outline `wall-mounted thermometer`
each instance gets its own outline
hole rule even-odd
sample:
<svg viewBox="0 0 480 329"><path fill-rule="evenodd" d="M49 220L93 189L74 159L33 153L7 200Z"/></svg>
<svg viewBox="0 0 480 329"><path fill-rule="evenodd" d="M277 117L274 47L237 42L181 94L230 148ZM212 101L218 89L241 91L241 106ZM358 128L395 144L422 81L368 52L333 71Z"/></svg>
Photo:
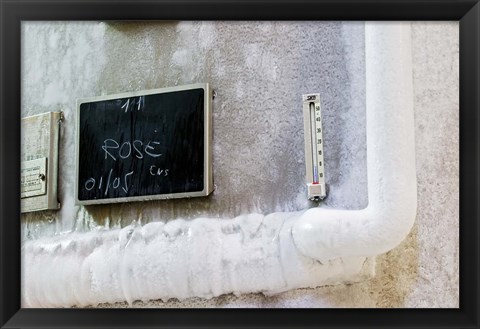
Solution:
<svg viewBox="0 0 480 329"><path fill-rule="evenodd" d="M324 172L323 139L321 107L320 106L320 94L305 94L303 98L304 130L305 144L306 170L307 196L311 200L318 200L326 198L326 190Z"/></svg>

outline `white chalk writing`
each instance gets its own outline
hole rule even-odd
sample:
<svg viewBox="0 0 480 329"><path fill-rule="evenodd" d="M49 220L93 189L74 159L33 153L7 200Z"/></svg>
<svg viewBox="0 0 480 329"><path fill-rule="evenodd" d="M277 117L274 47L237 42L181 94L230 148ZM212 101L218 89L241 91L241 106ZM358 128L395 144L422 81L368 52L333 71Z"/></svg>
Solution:
<svg viewBox="0 0 480 329"><path fill-rule="evenodd" d="M116 140L112 139L105 139L101 148L104 152L104 160L108 159L109 157L115 161L117 161L118 158L125 159L131 156L134 156L139 159L143 159L144 154L149 156L155 158L162 156L162 153L159 153L158 146L156 150L156 146L160 145L160 143L156 141L149 141L146 145L142 140L126 141L120 145Z"/></svg>
<svg viewBox="0 0 480 329"><path fill-rule="evenodd" d="M104 195L107 196L110 189L116 190L120 187L127 194L131 186L131 181L127 178L134 174L134 170L128 173L123 176L123 185L121 185L121 177L112 177L113 169L110 169L106 182L104 189ZM93 177L86 180L84 184L84 188L88 191L92 190L97 186L97 188L102 191L103 179L104 175L101 175L99 178L98 186L97 184L97 180Z"/></svg>

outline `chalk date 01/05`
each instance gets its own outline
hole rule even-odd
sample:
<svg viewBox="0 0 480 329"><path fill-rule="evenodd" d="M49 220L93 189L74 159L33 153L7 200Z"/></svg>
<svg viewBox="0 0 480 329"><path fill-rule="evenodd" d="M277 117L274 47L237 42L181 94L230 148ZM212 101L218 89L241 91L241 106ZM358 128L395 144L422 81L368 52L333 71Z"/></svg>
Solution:
<svg viewBox="0 0 480 329"><path fill-rule="evenodd" d="M120 188L127 194L131 186L131 181L130 176L134 174L134 170L120 177L112 177L113 169L110 169L106 182L104 182L103 176L100 177L97 185L97 180L93 177L86 180L84 186L87 191L91 191L95 188L102 190L103 187L105 197L111 189L115 190ZM169 173L169 169L163 169L155 165L151 165L149 169L149 174L152 176L159 176L166 177Z"/></svg>
<svg viewBox="0 0 480 329"><path fill-rule="evenodd" d="M134 171L129 172L122 177L112 177L113 169L110 169L108 176L106 180L105 185L104 184L103 176L99 177L98 185L96 179L92 177L85 181L84 188L88 191L92 191L95 187L102 191L102 188L105 188L104 195L107 196L110 189L115 189L121 188L126 194L129 191L131 183L129 177L134 174Z"/></svg>

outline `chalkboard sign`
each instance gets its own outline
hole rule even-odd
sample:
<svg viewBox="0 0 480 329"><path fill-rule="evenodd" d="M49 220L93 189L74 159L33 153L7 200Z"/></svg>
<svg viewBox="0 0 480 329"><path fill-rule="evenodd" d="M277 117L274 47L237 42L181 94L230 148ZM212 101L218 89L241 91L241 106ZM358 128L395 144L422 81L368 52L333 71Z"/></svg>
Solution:
<svg viewBox="0 0 480 329"><path fill-rule="evenodd" d="M77 165L76 204L93 204L203 196L209 195L213 189L211 170L211 126L210 91L208 83L105 96L79 100L77 104Z"/></svg>

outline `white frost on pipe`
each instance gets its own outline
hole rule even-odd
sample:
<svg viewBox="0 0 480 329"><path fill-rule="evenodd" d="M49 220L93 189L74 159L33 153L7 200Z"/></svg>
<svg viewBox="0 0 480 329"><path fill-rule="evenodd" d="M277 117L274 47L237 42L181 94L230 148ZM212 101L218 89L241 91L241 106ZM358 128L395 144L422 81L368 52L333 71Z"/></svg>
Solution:
<svg viewBox="0 0 480 329"><path fill-rule="evenodd" d="M120 230L99 229L86 233L75 233L49 238L26 241L22 247L22 307L60 307L94 305L104 302L126 301L197 297L209 298L227 293L242 294L252 292L271 294L296 288L357 281L370 277L374 269L374 259L365 257L384 252L396 246L408 233L414 221L416 209L416 181L413 130L413 112L410 29L407 23L366 23L367 125L367 153L369 204L365 210L347 211L319 208L297 213L250 214L227 220L203 218L187 221L179 219L166 223L156 222L141 226L132 225Z"/></svg>
<svg viewBox="0 0 480 329"><path fill-rule="evenodd" d="M391 23L367 22L365 27L366 61L366 109L368 192L369 203L366 209L355 211L339 210L318 208L309 210L293 225L293 235L296 246L306 255L324 262L330 259L348 256L372 256L388 251L400 243L409 232L415 219L417 198L416 181L414 127L411 34L410 23Z"/></svg>
<svg viewBox="0 0 480 329"><path fill-rule="evenodd" d="M120 230L101 230L46 239L33 240L26 243L23 250L22 293L22 307L60 307L94 305L104 302L114 302L142 300L199 297L208 298L227 293L242 294L253 292L274 293L301 287L313 287L324 284L332 284L364 280L372 275L374 260L365 258L339 259L323 266L317 261L303 255L292 245L291 226L301 213L274 213L269 215L251 214L228 220L204 218L187 221L179 219L166 223L158 222L136 227L132 225Z"/></svg>

